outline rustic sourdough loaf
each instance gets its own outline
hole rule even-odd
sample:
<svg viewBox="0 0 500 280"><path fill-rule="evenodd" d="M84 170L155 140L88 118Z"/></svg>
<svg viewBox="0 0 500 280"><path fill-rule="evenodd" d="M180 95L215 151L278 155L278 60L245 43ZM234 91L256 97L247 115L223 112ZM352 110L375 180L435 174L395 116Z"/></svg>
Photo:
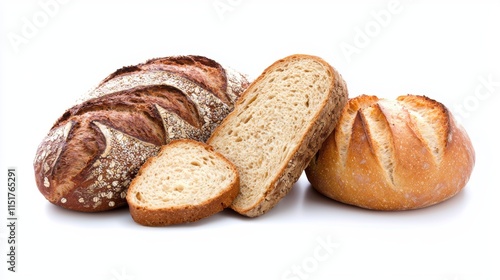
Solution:
<svg viewBox="0 0 500 280"><path fill-rule="evenodd" d="M262 215L276 205L280 199L284 197L298 179L308 163L334 128L340 113L347 101L347 88L342 78L328 63L317 57L306 55L292 55L276 62L270 66L250 85L236 104L235 108L214 132L207 143L235 164L240 174L240 192L231 207L240 214L252 217Z"/></svg>
<svg viewBox="0 0 500 280"><path fill-rule="evenodd" d="M161 146L168 143L173 139L189 138L205 142L213 130L232 109L234 103L248 83L244 76L219 64L211 59L199 56L179 56L153 59L139 65L122 68L110 75L80 100L80 103L69 109L59 118L39 146L34 161L35 178L39 190L50 202L68 209L89 212L103 211L126 205L125 195L128 185L139 168L147 158L156 154Z"/></svg>
<svg viewBox="0 0 500 280"><path fill-rule="evenodd" d="M441 202L457 194L467 183L471 174L475 160L474 150L466 131L456 123L451 113L441 103L423 96L413 95L401 96L395 100L380 99L375 96L362 95L350 100L343 113L334 131L326 141L306 170L307 177L314 188L323 194L338 201L366 208L380 210L403 210L421 208Z"/></svg>
<svg viewBox="0 0 500 280"><path fill-rule="evenodd" d="M158 155L150 158L146 162L140 169L136 177L132 180L127 193L127 199L132 217L137 223L149 226L163 226L182 223L193 222L217 213L230 205L238 193L239 187L239 177L238 172L234 165L208 145L191 140L175 140L167 145L163 146Z"/></svg>

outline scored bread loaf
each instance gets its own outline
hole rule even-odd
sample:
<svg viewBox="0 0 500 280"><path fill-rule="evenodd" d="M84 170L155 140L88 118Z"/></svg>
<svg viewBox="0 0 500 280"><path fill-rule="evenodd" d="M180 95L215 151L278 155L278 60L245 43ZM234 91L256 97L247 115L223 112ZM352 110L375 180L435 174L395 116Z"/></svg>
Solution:
<svg viewBox="0 0 500 280"><path fill-rule="evenodd" d="M401 96L394 100L380 99L375 96L362 95L351 99L345 108L335 130L325 142L306 170L306 175L312 186L321 193L335 200L365 208L379 210L405 210L426 207L443 201L457 194L468 183L475 161L475 153L471 142L466 132L454 119L452 115L444 105L427 97L416 95Z"/></svg>
<svg viewBox="0 0 500 280"><path fill-rule="evenodd" d="M176 56L149 60L145 63L120 69L110 75L79 101L80 103L67 110L55 123L48 134L39 145L34 162L35 179L39 190L50 202L68 209L87 212L103 211L126 205L125 199L127 187L139 168L147 158L156 154L162 145L169 143L173 139L191 138L200 141L206 141L213 130L232 109L241 92L249 85L245 76L222 66L213 60L200 56Z"/></svg>
<svg viewBox="0 0 500 280"><path fill-rule="evenodd" d="M221 211L230 205L238 193L239 187L239 177L238 172L233 164L206 144L190 140L174 140L170 144L163 146L157 156L149 158L132 181L127 192L127 200L132 218L139 224L150 226L163 226L182 223L193 222L209 216Z"/></svg>
<svg viewBox="0 0 500 280"><path fill-rule="evenodd" d="M346 103L348 94L346 85L340 74L321 58L307 55L292 55L276 62L267 68L247 89L236 103L235 108L213 133L207 143L235 164L240 174L240 192L231 206L236 212L249 217L255 217L265 213L276 205L288 192L299 178L307 164L336 125L340 112Z"/></svg>

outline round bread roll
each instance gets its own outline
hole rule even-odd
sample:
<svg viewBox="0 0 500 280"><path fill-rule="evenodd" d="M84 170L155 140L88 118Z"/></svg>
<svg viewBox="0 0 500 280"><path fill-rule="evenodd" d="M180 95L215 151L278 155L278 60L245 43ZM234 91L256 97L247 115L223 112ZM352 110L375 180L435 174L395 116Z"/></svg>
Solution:
<svg viewBox="0 0 500 280"><path fill-rule="evenodd" d="M423 208L446 200L457 194L468 182L475 163L475 152L466 131L455 121L452 115L444 105L427 97L414 95L401 96L394 100L379 99L375 96L362 95L351 99L344 109L341 117L334 131L325 142L306 170L306 175L313 188L328 197L344 203L375 210L405 210Z"/></svg>

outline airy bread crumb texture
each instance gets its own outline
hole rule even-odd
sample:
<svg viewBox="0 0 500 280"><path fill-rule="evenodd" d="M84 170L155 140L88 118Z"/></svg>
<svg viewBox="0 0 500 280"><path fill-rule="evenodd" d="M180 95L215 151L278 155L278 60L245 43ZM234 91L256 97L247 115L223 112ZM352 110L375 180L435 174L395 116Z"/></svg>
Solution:
<svg viewBox="0 0 500 280"><path fill-rule="evenodd" d="M291 161L301 146L309 140L304 140L312 126L319 125L325 119L319 119L319 115L326 106L327 100L332 96L334 81L338 82L339 77L334 75L330 66L313 58L295 58L272 65L247 90L236 105L235 110L214 133L208 142L235 164L240 171L241 181L240 193L233 203L232 208L242 214L250 216L258 216L269 209L259 209L255 210L264 199L270 200L269 194L275 191L271 187L285 173L288 165L302 163ZM347 100L347 90L339 90L340 94Z"/></svg>
<svg viewBox="0 0 500 280"><path fill-rule="evenodd" d="M223 207L218 207L217 212L228 206L238 191L238 174L234 166L222 156L216 152L208 145L190 140L176 140L162 148L158 155L149 159L140 170L130 185L127 196L127 200L133 210L139 209L144 213L140 214L135 213L135 219L140 223L155 225L163 225L177 223L172 221L190 222L215 213L207 212L206 205L219 199L228 193L235 193L230 198L218 203ZM141 219L147 216L144 212L155 214L153 223L148 217L145 222ZM189 215L197 218L193 220L189 218L183 218L182 215L186 215L186 209L193 211ZM163 213L166 217L162 218Z"/></svg>

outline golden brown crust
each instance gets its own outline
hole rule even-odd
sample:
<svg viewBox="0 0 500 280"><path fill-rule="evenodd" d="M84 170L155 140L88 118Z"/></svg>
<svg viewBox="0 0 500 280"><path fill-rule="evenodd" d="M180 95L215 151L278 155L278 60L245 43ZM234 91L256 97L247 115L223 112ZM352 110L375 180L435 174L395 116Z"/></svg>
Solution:
<svg viewBox="0 0 500 280"><path fill-rule="evenodd" d="M68 209L87 212L103 211L126 205L125 195L128 185L139 168L147 158L157 153L160 146L169 142L173 139L190 138L205 142L212 131L233 108L232 100L249 84L243 75L232 76L229 83L224 68L212 60L198 56L183 56L153 59L145 63L120 69L105 79L76 105L68 110L59 118L38 148L34 162L35 178L39 190L50 202ZM231 97L225 93L231 88Z"/></svg>
<svg viewBox="0 0 500 280"><path fill-rule="evenodd" d="M315 189L332 199L365 208L380 210L402 210L422 208L441 202L457 194L467 183L472 171L475 160L474 150L466 132L455 122L452 115L443 105L436 101L422 96L409 95L400 97L395 102L370 96L361 96L351 99L347 108L356 108L354 120L349 125L346 108L343 116L334 131L325 142L313 161L306 170L307 177ZM350 127L349 136L343 135L348 131L346 127ZM360 107L354 104L365 104Z"/></svg>
<svg viewBox="0 0 500 280"><path fill-rule="evenodd" d="M348 95L347 86L339 73L330 65L322 59L315 56L298 54L286 57L277 61L267 68L248 88L243 94L235 106L241 106L242 100L245 100L245 95L260 84L266 77L268 72L272 72L276 69L296 60L309 59L313 60L321 64L328 73L331 83L325 98L313 120L307 123L306 131L303 137L295 147L295 150L290 152L291 156L284 160L287 164L278 173L274 174L274 178L267 188L266 192L262 195L260 200L250 207L246 208L239 207L234 202L231 208L241 214L250 217L256 217L262 215L271 209L289 192L293 185L298 179L311 159L320 147L322 143L334 128L342 109L347 101ZM226 119L214 132L208 142L210 145L220 132L221 136L227 130L231 130L231 128L226 127L229 122L230 118L238 119L238 113L235 109ZM272 114L276 112L268 112Z"/></svg>
<svg viewBox="0 0 500 280"><path fill-rule="evenodd" d="M215 214L230 206L235 197L237 196L239 189L238 187L231 187L229 191L221 195L221 196L208 201L202 205L192 206L194 205L186 205L182 207L167 209L163 209L151 210L144 207L129 205L129 210L134 221L141 225L150 226L164 226L178 224L195 222ZM236 182L234 186L240 183Z"/></svg>
<svg viewBox="0 0 500 280"><path fill-rule="evenodd" d="M220 195L212 198L199 205L182 205L175 207L156 209L152 209L148 207L137 205L129 201L129 210L134 221L145 226L164 226L177 224L194 222L217 213L230 206L232 202L239 192L239 177L237 169L234 165L218 152L214 151L212 147L206 144L186 139L172 141L169 145L161 147L167 149L175 145L187 143L203 146L206 150L211 152L228 166L235 175L234 179ZM141 176L143 172L149 168L156 161L155 157L150 157L138 172L137 176ZM130 184L129 195L135 192L136 185L135 180Z"/></svg>
<svg viewBox="0 0 500 280"><path fill-rule="evenodd" d="M309 123L309 127L304 137L286 166L278 175L275 180L268 189L268 191L254 207L244 213L246 216L253 217L260 216L268 211L278 203L291 189L293 185L299 178L326 138L327 138L334 128L348 99L348 90L345 82L337 71L330 65L317 56L313 58L324 64L332 78L332 84L329 90L329 96L313 121ZM303 55L297 55L288 58L288 61L299 58L308 57Z"/></svg>

